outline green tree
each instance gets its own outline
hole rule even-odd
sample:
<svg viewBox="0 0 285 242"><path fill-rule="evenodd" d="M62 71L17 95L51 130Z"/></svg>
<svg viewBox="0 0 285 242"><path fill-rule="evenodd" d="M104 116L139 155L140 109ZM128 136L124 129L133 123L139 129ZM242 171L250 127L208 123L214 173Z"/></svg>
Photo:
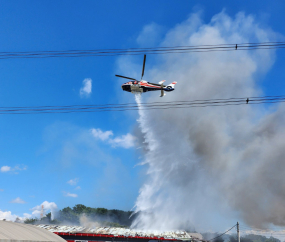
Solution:
<svg viewBox="0 0 285 242"><path fill-rule="evenodd" d="M73 212L77 214L81 214L85 212L85 210L87 207L86 206L81 204L78 204L73 207Z"/></svg>
<svg viewBox="0 0 285 242"><path fill-rule="evenodd" d="M51 221L51 212L49 212L49 213L45 215L48 220Z"/></svg>
<svg viewBox="0 0 285 242"><path fill-rule="evenodd" d="M244 236L243 238L251 240L253 242L280 242L280 240L271 236L272 237L268 238L266 236L251 234Z"/></svg>
<svg viewBox="0 0 285 242"><path fill-rule="evenodd" d="M96 211L98 215L107 215L108 211L108 209L104 208L97 208L97 211Z"/></svg>
<svg viewBox="0 0 285 242"><path fill-rule="evenodd" d="M34 224L39 221L37 220L39 219L33 218L29 219L28 217L27 219L25 219L24 223L27 224Z"/></svg>
<svg viewBox="0 0 285 242"><path fill-rule="evenodd" d="M224 242L224 239L221 237L223 236L217 238L213 241L216 242Z"/></svg>
<svg viewBox="0 0 285 242"><path fill-rule="evenodd" d="M67 207L59 211L59 214L58 219L61 223L62 221L64 222L68 222L75 223L79 224L79 215L74 212L70 207Z"/></svg>
<svg viewBox="0 0 285 242"><path fill-rule="evenodd" d="M46 216L46 219L48 219L50 223L62 224L66 223L70 223L79 224L79 218L83 213L91 219L99 222L103 225L110 226L117 226L115 227L124 226L130 226L132 222L137 216L139 214L135 214L130 218L133 212L129 211L125 211L114 209L109 210L105 208L96 208L88 207L82 204L76 204L73 208L67 207L60 210L58 214L57 221L51 221L51 215L49 212Z"/></svg>

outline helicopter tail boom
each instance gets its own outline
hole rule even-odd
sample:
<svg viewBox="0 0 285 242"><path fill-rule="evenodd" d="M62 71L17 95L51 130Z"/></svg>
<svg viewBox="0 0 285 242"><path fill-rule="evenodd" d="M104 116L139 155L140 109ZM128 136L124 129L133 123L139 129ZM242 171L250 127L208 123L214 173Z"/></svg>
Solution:
<svg viewBox="0 0 285 242"><path fill-rule="evenodd" d="M174 89L175 84L177 84L177 82L173 82L170 84L166 86L168 86L172 87Z"/></svg>

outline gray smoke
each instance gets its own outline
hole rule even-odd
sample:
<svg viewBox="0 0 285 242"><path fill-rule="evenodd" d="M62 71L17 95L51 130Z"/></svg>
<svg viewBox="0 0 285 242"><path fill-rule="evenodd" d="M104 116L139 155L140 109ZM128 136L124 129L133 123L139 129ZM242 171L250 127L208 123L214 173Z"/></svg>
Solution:
<svg viewBox="0 0 285 242"><path fill-rule="evenodd" d="M255 105L233 106L145 111L140 109L138 122L142 137L144 149L144 163L148 167L146 180L136 201L136 211L142 211L132 226L144 229L188 229L192 227L214 228L217 222L217 217L236 220L241 217L250 226L265 227L271 224L285 226L285 161L285 124L284 105L277 105L268 107ZM176 90L160 99L158 92L143 95L143 102L170 101L259 96L263 94L260 87L261 81L274 62L274 50L254 50L250 51L215 52L205 53L175 54L152 57L148 56L148 60L156 58L158 65L146 65L147 81L157 82L166 78L166 84L177 81ZM213 17L209 24L203 24L199 14L193 14L184 22L176 26L166 34L161 46L172 46L239 43L274 41L276 34L269 29L263 28L256 22L253 16L239 13L233 18L222 12ZM123 73L127 73L133 67L129 66ZM135 100L140 104L141 99L138 95Z"/></svg>

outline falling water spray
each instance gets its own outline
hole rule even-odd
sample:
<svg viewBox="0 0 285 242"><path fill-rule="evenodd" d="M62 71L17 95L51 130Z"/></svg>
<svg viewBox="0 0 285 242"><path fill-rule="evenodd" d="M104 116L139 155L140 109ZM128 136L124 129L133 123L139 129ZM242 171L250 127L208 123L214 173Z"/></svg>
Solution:
<svg viewBox="0 0 285 242"><path fill-rule="evenodd" d="M153 229L162 230L198 228L209 229L221 229L240 218L248 224L257 227L265 227L271 224L285 226L285 195L284 191L285 177L281 171L285 170L284 158L285 154L285 118L284 105L274 106L269 109L263 106L251 105L180 109L144 110L140 95L135 95L139 109L138 124L140 128L144 159L143 164L147 166L146 178L136 202L136 210L139 214L132 226L142 229ZM267 73L274 62L274 50L253 50L251 51L196 53L181 55L168 55L158 56L159 64L149 71L151 80L159 80L165 77L169 80L178 82L176 90L161 100L155 92L144 95L151 97L144 102L193 100L223 98L261 96L260 77ZM199 14L193 14L187 20L170 30L161 44L163 46L171 46L231 43L235 41L243 43L271 41L275 33L271 30L261 28L252 16L239 13L233 18L222 12L213 17L209 24L204 24Z"/></svg>

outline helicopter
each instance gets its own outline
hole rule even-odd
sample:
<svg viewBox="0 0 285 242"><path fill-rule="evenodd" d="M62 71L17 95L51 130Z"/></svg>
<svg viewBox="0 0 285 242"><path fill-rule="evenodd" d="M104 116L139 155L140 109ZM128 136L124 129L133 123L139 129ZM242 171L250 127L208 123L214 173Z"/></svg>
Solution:
<svg viewBox="0 0 285 242"><path fill-rule="evenodd" d="M161 91L161 97L165 96L165 93L163 92L169 92L174 91L174 87L177 82L173 82L170 84L166 86L163 84L165 81L165 80L155 83L148 82L142 79L144 75L145 65L146 59L146 55L144 55L143 65L142 72L141 81L136 80L136 79L124 76L118 75L114 75L117 77L123 78L132 80L123 84L122 85L122 89L125 91L130 92L135 94L138 93L142 93L152 91Z"/></svg>

